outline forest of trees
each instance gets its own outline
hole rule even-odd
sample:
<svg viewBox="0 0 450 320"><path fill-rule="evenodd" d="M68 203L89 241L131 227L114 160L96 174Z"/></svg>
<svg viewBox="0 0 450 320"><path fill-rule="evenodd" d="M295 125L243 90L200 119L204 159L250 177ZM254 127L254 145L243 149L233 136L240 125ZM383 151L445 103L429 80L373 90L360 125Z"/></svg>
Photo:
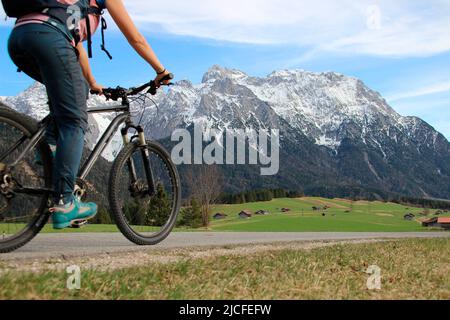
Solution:
<svg viewBox="0 0 450 320"><path fill-rule="evenodd" d="M199 203L196 199L192 199L189 207L185 207L181 209L178 219L177 225L178 227L199 228L203 226L203 219L202 214L201 207Z"/></svg>
<svg viewBox="0 0 450 320"><path fill-rule="evenodd" d="M221 204L240 204L256 202L271 201L272 199L283 198L297 198L305 196L318 196L316 195L306 194L301 191L288 191L284 189L260 189L233 194L227 193L222 193L217 202ZM416 198L400 196L394 197L392 196L384 198L365 197L357 196L344 196L340 197L355 201L362 200L373 201L377 200L387 202L391 202L409 206L412 206L424 208L435 209L450 210L450 201L430 199ZM334 198L330 196L329 198Z"/></svg>
<svg viewBox="0 0 450 320"><path fill-rule="evenodd" d="M258 202L271 201L272 199L283 198L296 198L304 196L304 193L299 191L288 191L284 189L262 189L258 190L255 190L243 192L235 194L223 193L219 198L217 202L221 204L242 204L247 203Z"/></svg>
<svg viewBox="0 0 450 320"><path fill-rule="evenodd" d="M441 200L427 199L419 198L401 197L397 197L399 198L390 199L390 202L406 205L425 208L433 209L450 210L450 201Z"/></svg>

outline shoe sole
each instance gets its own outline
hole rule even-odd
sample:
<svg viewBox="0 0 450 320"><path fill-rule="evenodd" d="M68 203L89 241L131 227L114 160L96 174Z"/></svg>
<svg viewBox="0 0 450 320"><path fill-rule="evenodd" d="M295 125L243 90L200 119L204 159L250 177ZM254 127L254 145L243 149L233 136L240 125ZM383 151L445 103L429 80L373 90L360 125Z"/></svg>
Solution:
<svg viewBox="0 0 450 320"><path fill-rule="evenodd" d="M92 217L84 219L76 219L69 222L60 223L56 224L53 224L53 229L58 230L66 229L67 228L71 227L73 223L88 221L92 219L96 216L96 214L92 216Z"/></svg>

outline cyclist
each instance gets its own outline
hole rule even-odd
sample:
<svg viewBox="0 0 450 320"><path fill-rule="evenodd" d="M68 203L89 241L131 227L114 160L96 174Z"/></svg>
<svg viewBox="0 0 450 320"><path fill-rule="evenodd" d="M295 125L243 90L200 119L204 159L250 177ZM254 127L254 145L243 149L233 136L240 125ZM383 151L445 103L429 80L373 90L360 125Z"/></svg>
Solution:
<svg viewBox="0 0 450 320"><path fill-rule="evenodd" d="M84 136L88 126L87 105L89 88L101 94L103 87L97 83L92 73L88 60L88 56L82 44L88 36L86 19L82 19L77 27L70 32L68 27L50 14L37 12L18 19L9 39L8 50L11 58L18 68L32 78L44 84L49 98L50 114L52 124L46 135L47 141L54 151L53 172L54 205L51 209L54 228L61 229L71 226L72 221L89 219L95 216L97 212L97 205L93 203L84 203L77 200L73 195L75 183L81 160L84 143ZM92 6L102 9L107 9L110 15L135 51L154 69L157 74L155 81L158 87L163 78L170 73L163 66L146 40L137 29L121 0L90 0ZM100 24L100 16L96 14L89 14L89 18L92 35ZM67 0L57 0L62 3L67 3ZM78 30L78 34L74 35L74 30ZM73 39L79 39L78 43Z"/></svg>

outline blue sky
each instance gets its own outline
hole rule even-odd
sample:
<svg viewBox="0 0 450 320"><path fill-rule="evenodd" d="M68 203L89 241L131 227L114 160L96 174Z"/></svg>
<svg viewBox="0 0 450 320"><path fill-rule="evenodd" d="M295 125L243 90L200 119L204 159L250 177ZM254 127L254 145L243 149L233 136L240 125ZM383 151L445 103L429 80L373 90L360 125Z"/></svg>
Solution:
<svg viewBox="0 0 450 320"><path fill-rule="evenodd" d="M256 76L264 76L275 70L293 68L319 72L334 71L360 78L370 87L380 92L399 113L421 117L450 138L450 2L446 0L375 0L371 1L365 0L318 0L314 1L298 0L213 0L172 0L169 7L160 1L146 0L130 0L125 2L132 16L163 62L179 78L199 82L204 72L213 64L239 69ZM129 47L112 22L107 33L107 47L115 58L111 62L99 49L100 40L97 34L94 40L94 57L92 64L98 82L107 86L122 85L135 85L153 77L153 72ZM6 51L6 43L12 22L1 19L0 26L0 86L0 95L15 95L32 83L25 75L16 73Z"/></svg>

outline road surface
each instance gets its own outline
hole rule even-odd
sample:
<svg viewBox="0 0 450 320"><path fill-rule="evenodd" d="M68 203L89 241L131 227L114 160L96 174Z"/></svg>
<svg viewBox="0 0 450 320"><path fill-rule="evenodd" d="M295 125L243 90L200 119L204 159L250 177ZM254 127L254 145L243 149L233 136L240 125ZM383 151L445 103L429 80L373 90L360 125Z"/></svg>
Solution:
<svg viewBox="0 0 450 320"><path fill-rule="evenodd" d="M84 233L50 234L40 234L26 246L12 253L6 254L0 254L0 261L7 261L25 259L45 259L66 257L67 258L90 256L112 253L127 253L137 251L198 247L217 247L231 245L270 244L274 243L293 242L316 241L360 240L373 239L395 239L418 238L434 238L441 237L450 238L450 232L392 233L351 233L347 232L339 233L236 233L194 232L192 233L172 233L166 241L154 247L142 247L136 246L129 242L119 233Z"/></svg>

